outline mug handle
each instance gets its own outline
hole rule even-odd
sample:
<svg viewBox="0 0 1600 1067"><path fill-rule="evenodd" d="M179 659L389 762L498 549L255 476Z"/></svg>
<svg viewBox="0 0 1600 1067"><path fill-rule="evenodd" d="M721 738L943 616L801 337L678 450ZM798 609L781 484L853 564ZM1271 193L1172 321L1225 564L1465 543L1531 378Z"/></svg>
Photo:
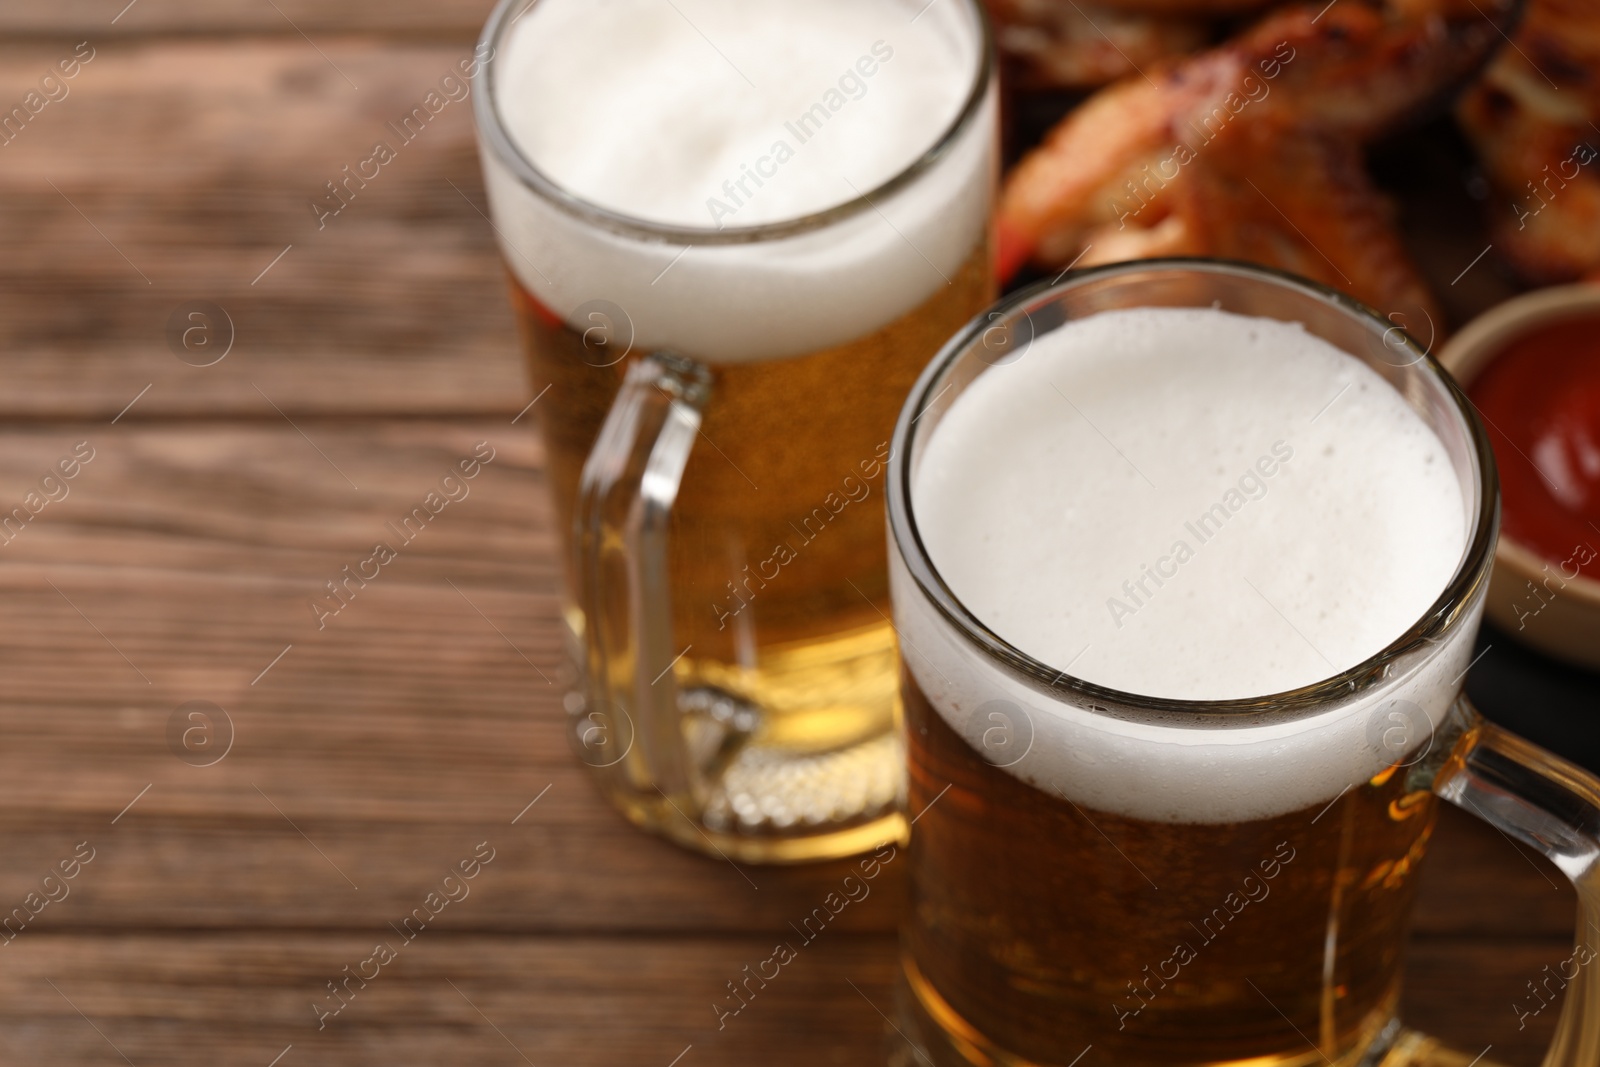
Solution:
<svg viewBox="0 0 1600 1067"><path fill-rule="evenodd" d="M1600 780L1585 770L1485 721L1463 694L1452 710L1452 732L1461 731L1440 765L1435 762L1431 789L1439 796L1547 856L1572 882L1578 893L1578 944L1593 953L1584 932L1600 930ZM1583 966L1569 983L1554 1040L1543 1061L1544 1067L1593 1067L1600 1062L1600 983L1593 967ZM1442 1049L1433 1039L1409 1032L1403 1035L1381 1066L1455 1065L1460 1054Z"/></svg>
<svg viewBox="0 0 1600 1067"><path fill-rule="evenodd" d="M583 618L585 708L580 714L608 738L615 734L624 751L610 762L590 764L625 774L634 788L660 791L669 801L699 810L704 799L702 777L688 754L672 667L682 650L674 646L667 539L670 517L711 390L711 372L691 360L663 350L632 363L583 468L574 520L573 566Z"/></svg>

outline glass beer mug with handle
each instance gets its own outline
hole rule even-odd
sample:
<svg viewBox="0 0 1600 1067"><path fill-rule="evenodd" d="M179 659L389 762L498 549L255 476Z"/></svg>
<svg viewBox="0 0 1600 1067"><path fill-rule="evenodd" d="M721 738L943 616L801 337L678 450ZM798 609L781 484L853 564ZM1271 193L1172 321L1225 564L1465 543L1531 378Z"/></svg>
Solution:
<svg viewBox="0 0 1600 1067"><path fill-rule="evenodd" d="M896 429L889 481L892 598L901 647L910 772L910 910L903 928L899 1063L966 1064L1465 1067L1472 1061L1397 1021L1402 952L1417 880L1440 797L1547 855L1578 887L1580 954L1600 922L1600 780L1482 720L1461 692L1487 590L1499 513L1494 460L1480 423L1457 386L1401 330L1339 294L1283 274L1232 263L1174 260L1111 265L1012 296L954 338L913 389ZM1571 979L1547 1067L1600 1063L1600 979L1585 965ZM1367 651L1346 640L1371 617L1384 616ZM1304 680L1257 684L1293 660ZM1237 441L1228 410L1263 431ZM1160 518L1154 549L1138 544L1150 514ZM1342 567L1344 587L1317 585Z"/></svg>
<svg viewBox="0 0 1600 1067"><path fill-rule="evenodd" d="M898 403L933 351L995 296L989 228L997 172L996 93L989 32L977 0L693 0L675 5L643 0L502 0L478 50L487 57L476 107L487 190L526 344L556 512L568 553L564 608L578 679L567 699L574 748L627 817L686 846L751 862L810 860L858 852L902 833L904 759L895 727L897 662L888 608L882 483Z"/></svg>

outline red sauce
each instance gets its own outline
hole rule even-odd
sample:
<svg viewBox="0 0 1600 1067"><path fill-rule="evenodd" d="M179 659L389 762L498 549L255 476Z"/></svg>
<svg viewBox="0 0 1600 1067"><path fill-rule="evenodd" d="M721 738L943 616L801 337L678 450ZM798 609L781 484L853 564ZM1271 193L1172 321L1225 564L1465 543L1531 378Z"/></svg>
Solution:
<svg viewBox="0 0 1600 1067"><path fill-rule="evenodd" d="M1570 579L1576 571L1600 580L1600 316L1562 320L1541 326L1505 347L1468 390L1488 428L1502 477L1503 534L1548 560Z"/></svg>

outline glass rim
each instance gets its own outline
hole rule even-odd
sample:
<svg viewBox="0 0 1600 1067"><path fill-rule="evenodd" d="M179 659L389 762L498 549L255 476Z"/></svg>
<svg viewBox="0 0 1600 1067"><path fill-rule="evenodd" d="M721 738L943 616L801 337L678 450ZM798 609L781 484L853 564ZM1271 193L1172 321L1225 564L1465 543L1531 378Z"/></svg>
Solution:
<svg viewBox="0 0 1600 1067"><path fill-rule="evenodd" d="M474 101L474 119L486 146L525 186L575 218L617 234L647 241L694 246L746 244L807 233L876 208L875 200L896 194L938 164L975 122L988 97L996 70L993 27L981 0L959 0L973 18L977 33L977 60L970 89L957 114L929 148L894 175L870 189L832 207L790 219L746 226L698 227L657 222L601 206L563 187L533 163L514 142L500 117L494 74L500 45L513 23L542 0L498 0L479 39L478 50L490 48L481 70L482 86Z"/></svg>
<svg viewBox="0 0 1600 1067"><path fill-rule="evenodd" d="M1338 290L1281 270L1235 260L1167 256L1074 270L1065 280L1042 280L1006 296L970 322L941 349L913 386L893 432L886 502L890 534L918 590L971 647L1050 697L1101 714L1145 720L1152 715L1181 715L1187 725L1245 725L1238 720L1284 722L1315 715L1389 678L1389 666L1440 639L1460 624L1463 610L1490 575L1499 522L1497 469L1487 432L1461 387L1415 339L1371 307ZM986 625L951 591L926 551L911 500L911 443L917 431L915 422L937 400L952 372L995 326L1091 281L1150 271L1233 275L1301 293L1358 319L1385 339L1396 334L1421 365L1449 399L1470 443L1477 493L1469 540L1448 583L1421 617L1380 651L1341 672L1300 687L1262 696L1213 700L1158 697L1098 685L1051 666L1012 645Z"/></svg>

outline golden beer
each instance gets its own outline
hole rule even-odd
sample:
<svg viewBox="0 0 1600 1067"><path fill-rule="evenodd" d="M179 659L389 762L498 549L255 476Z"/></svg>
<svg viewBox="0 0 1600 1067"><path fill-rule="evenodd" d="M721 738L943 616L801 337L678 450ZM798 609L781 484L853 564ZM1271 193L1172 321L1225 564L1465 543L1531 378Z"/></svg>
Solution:
<svg viewBox="0 0 1600 1067"><path fill-rule="evenodd" d="M914 920L908 927L905 962L911 1005L926 1034L952 1033L985 1056L999 1048L1038 1064L1071 1064L1090 1046L1077 1067L1147 1067L1234 1062L1270 1067L1351 1063L1393 1019L1399 996L1402 955L1420 863L1435 821L1436 802L1426 783L1408 783L1407 757L1330 804L1258 821L1218 825L1148 822L1084 807L1029 785L985 759L943 722L908 671L903 680L910 767L909 810L920 813L908 851Z"/></svg>
<svg viewBox="0 0 1600 1067"><path fill-rule="evenodd" d="M896 818L904 758L894 736L898 660L888 614L882 486L895 414L931 352L994 298L989 245L982 240L951 280L916 310L856 341L798 357L712 367L711 400L672 513L669 541L673 630L686 653L671 668L682 693L725 693L764 711L760 734L740 755L747 773L732 778L744 791L724 790L706 811L711 828L732 831L803 819L858 831L866 845L882 839L884 820ZM620 324L605 323L583 333L549 316L512 277L533 392L547 388L556 401L538 409L559 529L572 529L581 472L636 352L621 357ZM569 619L579 634L584 625L578 592L568 584ZM778 760L804 766L804 775L772 776L763 772Z"/></svg>

